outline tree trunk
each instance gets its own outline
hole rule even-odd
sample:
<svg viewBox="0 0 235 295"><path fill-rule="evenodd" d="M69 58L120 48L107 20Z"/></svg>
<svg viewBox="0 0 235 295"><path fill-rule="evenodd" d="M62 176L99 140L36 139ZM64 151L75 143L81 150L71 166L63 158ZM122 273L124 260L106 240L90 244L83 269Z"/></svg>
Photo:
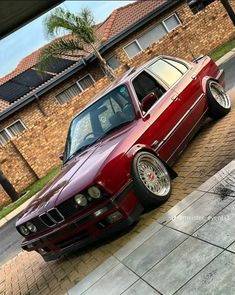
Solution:
<svg viewBox="0 0 235 295"><path fill-rule="evenodd" d="M94 51L95 56L97 57L101 64L101 65L103 68L105 72L105 73L110 80L113 81L116 79L115 73L114 73L113 69L109 66L105 60L100 54L98 50L97 50L95 46L92 45L92 47Z"/></svg>
<svg viewBox="0 0 235 295"><path fill-rule="evenodd" d="M228 0L220 0L225 9L231 20L232 21L234 26L235 26L235 14Z"/></svg>
<svg viewBox="0 0 235 295"><path fill-rule="evenodd" d="M18 195L12 184L10 183L1 170L0 171L0 183L5 191L11 199L13 202L17 200L18 199Z"/></svg>

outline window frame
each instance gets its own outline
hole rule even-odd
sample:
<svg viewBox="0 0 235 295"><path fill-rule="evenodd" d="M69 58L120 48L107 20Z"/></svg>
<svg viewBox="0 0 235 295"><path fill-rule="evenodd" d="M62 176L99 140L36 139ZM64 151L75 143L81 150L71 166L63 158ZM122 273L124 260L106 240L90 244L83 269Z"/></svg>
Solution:
<svg viewBox="0 0 235 295"><path fill-rule="evenodd" d="M157 104L158 104L164 99L166 95L168 95L170 89L171 89L178 83L179 83L184 76L189 73L189 72L192 68L189 64L177 59L177 60L167 56L158 56L151 61L151 63L149 63L140 71L133 76L130 80L130 85L133 95L134 93L135 104L139 105L138 106L138 109L142 119L149 115L153 108L155 108ZM139 101L133 84L133 80L144 71L146 72L156 80L162 87L166 89L166 92L161 96L159 100L156 101L146 113L144 113L141 109ZM156 75L149 70L148 71L148 67L159 60L165 60L163 59L168 59L179 62L186 66L189 69L181 76L182 77L178 80L170 87Z"/></svg>
<svg viewBox="0 0 235 295"><path fill-rule="evenodd" d="M156 24L152 26L147 30L128 43L124 46L123 45L123 49L127 55L130 60L139 54L144 51L144 50L138 41L138 37L139 38L150 31L156 27L160 24L162 24L166 31L166 34L169 33L180 26L182 26L182 23L179 17L178 16L177 12L175 12L173 13L161 21ZM169 30L168 31L167 25L166 27L165 21L172 17L172 16L176 16L176 18L179 22L179 25L174 28L175 29ZM127 47L133 43L135 42L137 44L140 49L140 51L138 53L131 57L129 55L125 49ZM158 39L159 40L162 38Z"/></svg>
<svg viewBox="0 0 235 295"><path fill-rule="evenodd" d="M114 54L112 55L106 59L107 64L114 70L118 69L119 68L121 64L119 60L120 59L118 59L116 54ZM112 60L112 58L116 58L119 64L119 66L117 68L113 69L108 62L111 58Z"/></svg>
<svg viewBox="0 0 235 295"><path fill-rule="evenodd" d="M146 69L147 69L152 65L159 60L162 60L179 71L182 75L181 76L173 85L169 87L169 85L164 82L160 77L149 70L147 71L149 72L159 81L161 81L164 86L165 84L168 89L167 91L176 85L192 68L189 64L177 59L177 60L173 58L166 56L161 56L159 57L158 57L152 62L147 65ZM187 68L187 71L184 73L183 73L177 68L173 65L168 62L167 61L167 60L171 60L182 64Z"/></svg>
<svg viewBox="0 0 235 295"><path fill-rule="evenodd" d="M85 75L75 82L63 90L59 92L56 95L55 93L55 98L57 102L60 106L62 106L72 99L74 98L71 98L64 103L61 104L58 98L56 97L61 94L72 87L72 86L77 85L81 92L77 95L79 95L87 89L88 88L84 89L83 89L81 85L80 86L79 81L83 79L88 76L89 76L94 83L95 84L96 82L92 75L89 73Z"/></svg>
<svg viewBox="0 0 235 295"><path fill-rule="evenodd" d="M142 119L144 119L150 112L165 96L168 92L170 88L160 79L151 72L149 71L147 67L144 68L131 78L130 82L130 86L133 94L134 94L135 102L138 106L138 109L141 115ZM162 87L166 89L166 92L153 104L149 110L145 113L142 111L140 106L141 106L133 84L133 80L143 72L145 72L148 74L159 83ZM160 58L157 57L155 61L159 60Z"/></svg>
<svg viewBox="0 0 235 295"><path fill-rule="evenodd" d="M4 144L1 144L0 142L0 146L4 146L5 145L14 138L18 136L20 134L26 130L27 130L27 126L25 124L21 119L16 119L18 120L12 121L14 122L8 125L4 128L0 130L0 132L4 131L6 132L10 139ZM24 129L23 131L18 134L14 136L12 136L12 135L8 130L8 128L17 123L18 122L20 122Z"/></svg>
<svg viewBox="0 0 235 295"><path fill-rule="evenodd" d="M89 73L85 75L78 80L77 79L76 83L80 89L81 91L82 92L86 90L88 88L82 89L84 88L80 85L79 81L80 81L87 77L88 75L90 77L94 84L95 84L96 81L95 80L91 74Z"/></svg>
<svg viewBox="0 0 235 295"><path fill-rule="evenodd" d="M137 39L135 39L131 41L122 48L124 49L126 54L127 54L128 58L131 59L133 58L142 52L143 52L143 49L139 43ZM138 53L131 57L129 55L125 49L127 47L133 43L136 43L140 50Z"/></svg>
<svg viewBox="0 0 235 295"><path fill-rule="evenodd" d="M175 11L174 13L170 15L162 21L163 24L168 33L169 33L175 29L182 25L182 23L179 17L178 16L178 15ZM179 23L179 25L174 28L170 30L168 28L165 22L170 18L173 16L175 16Z"/></svg>

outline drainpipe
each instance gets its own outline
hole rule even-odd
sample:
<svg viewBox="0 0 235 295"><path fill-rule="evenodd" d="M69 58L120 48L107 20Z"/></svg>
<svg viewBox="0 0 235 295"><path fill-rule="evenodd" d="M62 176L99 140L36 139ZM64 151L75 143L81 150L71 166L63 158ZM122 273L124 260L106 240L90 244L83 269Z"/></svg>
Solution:
<svg viewBox="0 0 235 295"><path fill-rule="evenodd" d="M38 95L35 93L34 96L36 99L36 103L38 107L39 110L44 117L47 117L47 114L43 109L40 104Z"/></svg>

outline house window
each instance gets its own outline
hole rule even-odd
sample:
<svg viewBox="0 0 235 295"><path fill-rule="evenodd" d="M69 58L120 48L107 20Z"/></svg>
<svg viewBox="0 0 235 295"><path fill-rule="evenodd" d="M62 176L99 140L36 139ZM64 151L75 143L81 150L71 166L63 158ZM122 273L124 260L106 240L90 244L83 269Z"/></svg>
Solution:
<svg viewBox="0 0 235 295"><path fill-rule="evenodd" d="M164 20L163 23L168 31L169 32L181 25L180 21L177 15L175 14L171 16Z"/></svg>
<svg viewBox="0 0 235 295"><path fill-rule="evenodd" d="M146 32L135 40L131 42L131 43L124 47L124 49L127 54L129 58L132 58L140 52L144 50L152 44L164 36L169 32L181 25L180 19L178 17L176 13L174 13L174 14L165 19L160 23L150 30Z"/></svg>
<svg viewBox="0 0 235 295"><path fill-rule="evenodd" d="M87 75L78 81L77 80L77 84L82 88L80 89L84 90L88 88L94 84L95 82L91 75L87 74L89 75Z"/></svg>
<svg viewBox="0 0 235 295"><path fill-rule="evenodd" d="M76 83L74 84L62 92L57 95L56 94L56 98L61 105L65 103L82 92L81 88L76 84L78 83Z"/></svg>
<svg viewBox="0 0 235 295"><path fill-rule="evenodd" d="M18 120L12 124L4 129L0 131L0 143L2 146L4 145L10 140L14 137L23 132L26 128L22 121Z"/></svg>
<svg viewBox="0 0 235 295"><path fill-rule="evenodd" d="M216 0L188 0L186 1L188 5L194 14L195 14L202 10L207 6Z"/></svg>
<svg viewBox="0 0 235 295"><path fill-rule="evenodd" d="M95 83L95 82L91 75L87 74L89 75L87 75L65 90L58 94L56 96L57 101L62 105L74 97L78 95L83 91L88 88Z"/></svg>
<svg viewBox="0 0 235 295"><path fill-rule="evenodd" d="M143 50L150 46L152 44L157 40L158 40L163 37L163 36L167 34L167 31L163 25L164 24L159 24L151 30L145 33L145 34L138 38L138 41L140 45Z"/></svg>
<svg viewBox="0 0 235 295"><path fill-rule="evenodd" d="M138 54L142 49L140 45L138 43L136 39L135 41L130 44L129 45L125 47L125 50L129 57L131 58Z"/></svg>
<svg viewBox="0 0 235 295"><path fill-rule="evenodd" d="M116 56L113 56L107 60L108 65L113 69L115 69L119 67L120 65L120 63Z"/></svg>

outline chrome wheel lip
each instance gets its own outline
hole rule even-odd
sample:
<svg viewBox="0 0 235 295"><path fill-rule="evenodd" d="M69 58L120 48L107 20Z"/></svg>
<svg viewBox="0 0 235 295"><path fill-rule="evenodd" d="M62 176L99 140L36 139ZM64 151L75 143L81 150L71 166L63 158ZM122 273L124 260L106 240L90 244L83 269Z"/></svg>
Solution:
<svg viewBox="0 0 235 295"><path fill-rule="evenodd" d="M231 102L229 97L222 86L216 82L211 81L209 85L210 91L213 96L213 97L217 102L219 105L226 109L229 109L231 106Z"/></svg>
<svg viewBox="0 0 235 295"><path fill-rule="evenodd" d="M139 176L146 189L155 195L159 197L163 197L169 194L169 193L171 189L171 181L168 173L165 167L162 163L161 161L156 158L150 156L144 155L142 155L138 160L137 164L137 168Z"/></svg>

